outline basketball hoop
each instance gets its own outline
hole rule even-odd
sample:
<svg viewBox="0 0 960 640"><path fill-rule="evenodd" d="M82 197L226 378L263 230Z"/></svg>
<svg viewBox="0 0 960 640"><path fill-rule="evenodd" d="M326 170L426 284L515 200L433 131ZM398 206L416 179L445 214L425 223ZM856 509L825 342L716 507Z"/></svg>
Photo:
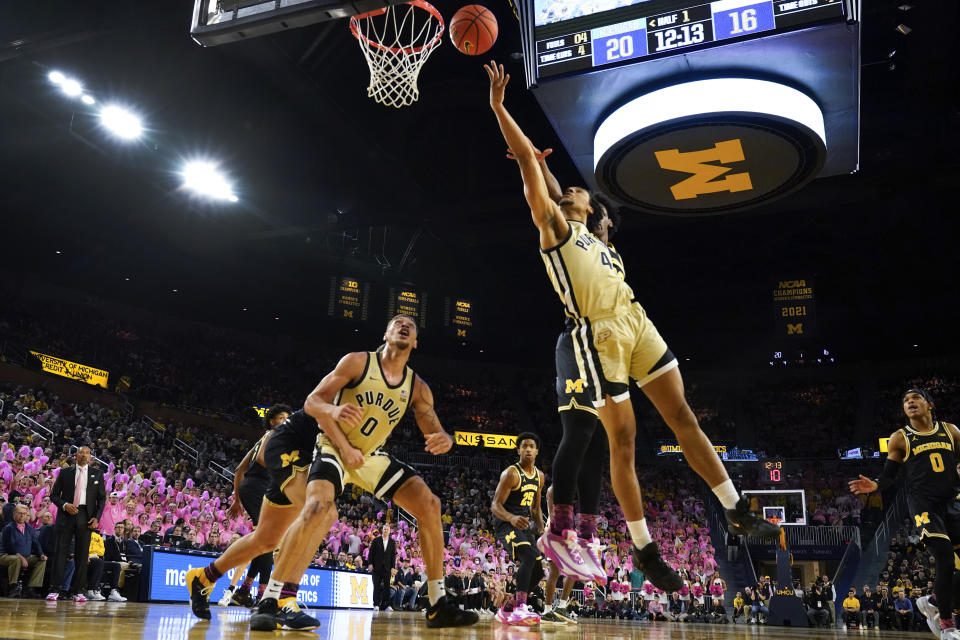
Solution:
<svg viewBox="0 0 960 640"><path fill-rule="evenodd" d="M410 105L419 99L417 81L420 70L435 47L441 43L444 30L443 18L437 9L424 0L412 0L355 16L350 18L350 30L360 44L370 71L370 83L367 89L368 96L382 104L399 108Z"/></svg>

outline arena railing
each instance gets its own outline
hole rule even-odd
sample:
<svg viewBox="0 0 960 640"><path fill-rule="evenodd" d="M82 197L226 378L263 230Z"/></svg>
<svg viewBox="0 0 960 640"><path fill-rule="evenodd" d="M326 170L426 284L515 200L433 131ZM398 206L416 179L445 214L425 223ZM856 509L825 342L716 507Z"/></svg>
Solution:
<svg viewBox="0 0 960 640"><path fill-rule="evenodd" d="M51 430L45 427L32 418L20 412L15 415L15 422L34 433L35 435L48 442L52 442L54 434ZM43 431L46 435L39 432Z"/></svg>
<svg viewBox="0 0 960 640"><path fill-rule="evenodd" d="M235 474L232 470L212 460L208 464L208 468L221 477L229 482L233 482Z"/></svg>
<svg viewBox="0 0 960 640"><path fill-rule="evenodd" d="M824 526L785 526L786 541L791 547L802 546L841 546L852 542L861 547L860 531L859 527L851 526L836 527ZM758 537L748 536L747 540L748 544L763 545L770 543Z"/></svg>
<svg viewBox="0 0 960 640"><path fill-rule="evenodd" d="M152 429L158 433L163 433L166 431L166 427L149 416L145 415L141 417L140 423L145 427Z"/></svg>
<svg viewBox="0 0 960 640"><path fill-rule="evenodd" d="M899 528L899 523L903 520L907 513L906 492L905 487L901 487L897 493L892 504L888 508L871 542L875 556L879 556L879 549L886 543Z"/></svg>
<svg viewBox="0 0 960 640"><path fill-rule="evenodd" d="M196 462L199 462L199 454L198 450L192 447L180 438L174 438L174 447L178 449Z"/></svg>

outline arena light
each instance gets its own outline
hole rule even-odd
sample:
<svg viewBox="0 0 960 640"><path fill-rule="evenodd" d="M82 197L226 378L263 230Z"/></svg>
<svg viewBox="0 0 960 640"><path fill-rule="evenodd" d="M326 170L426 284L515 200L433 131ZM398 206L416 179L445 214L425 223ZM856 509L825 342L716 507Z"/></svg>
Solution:
<svg viewBox="0 0 960 640"><path fill-rule="evenodd" d="M238 198L233 192L232 187L224 174L220 171L217 163L209 161L191 161L186 164L182 172L183 180L183 187L197 194L211 199L237 202Z"/></svg>
<svg viewBox="0 0 960 640"><path fill-rule="evenodd" d="M607 150L624 138L642 130L676 119L715 113L746 113L767 114L787 119L805 126L816 134L826 144L824 120L822 111L810 97L791 87L768 81L740 78L719 78L691 82L670 86L631 100L610 114L599 126L594 137L594 168Z"/></svg>
<svg viewBox="0 0 960 640"><path fill-rule="evenodd" d="M96 101L92 96L84 94L81 98L81 100L84 104L92 106Z"/></svg>
<svg viewBox="0 0 960 640"><path fill-rule="evenodd" d="M71 78L64 78L59 84L60 88L67 96L72 97L80 96L83 92L83 88L79 81Z"/></svg>
<svg viewBox="0 0 960 640"><path fill-rule="evenodd" d="M141 137L143 130L142 123L139 117L127 109L116 105L107 105L100 112L101 123L106 129L119 138L126 140L131 140Z"/></svg>
<svg viewBox="0 0 960 640"><path fill-rule="evenodd" d="M53 71L48 74L48 79L54 84L60 86L66 79L65 75L59 71Z"/></svg>

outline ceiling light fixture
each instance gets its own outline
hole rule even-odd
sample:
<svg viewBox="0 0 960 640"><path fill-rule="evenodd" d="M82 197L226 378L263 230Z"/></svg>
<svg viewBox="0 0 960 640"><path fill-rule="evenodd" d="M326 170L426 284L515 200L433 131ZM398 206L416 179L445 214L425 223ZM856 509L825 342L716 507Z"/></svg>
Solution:
<svg viewBox="0 0 960 640"><path fill-rule="evenodd" d="M105 128L118 137L125 140L132 140L138 138L142 135L143 129L142 123L139 117L125 108L115 105L108 105L103 108L100 113L101 122Z"/></svg>
<svg viewBox="0 0 960 640"><path fill-rule="evenodd" d="M222 200L237 202L238 198L233 192L231 184L227 180L226 176L219 170L217 163L206 161L191 161L186 164L182 172L184 188L211 199Z"/></svg>

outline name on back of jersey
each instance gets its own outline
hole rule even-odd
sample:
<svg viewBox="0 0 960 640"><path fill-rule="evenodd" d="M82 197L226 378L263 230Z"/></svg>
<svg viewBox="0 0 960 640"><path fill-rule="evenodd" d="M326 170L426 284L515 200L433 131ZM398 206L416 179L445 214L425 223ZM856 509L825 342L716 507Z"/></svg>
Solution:
<svg viewBox="0 0 960 640"><path fill-rule="evenodd" d="M577 238L575 242L576 246L586 251L591 245L595 244L600 243L600 240L590 233L585 232L580 234Z"/></svg>

